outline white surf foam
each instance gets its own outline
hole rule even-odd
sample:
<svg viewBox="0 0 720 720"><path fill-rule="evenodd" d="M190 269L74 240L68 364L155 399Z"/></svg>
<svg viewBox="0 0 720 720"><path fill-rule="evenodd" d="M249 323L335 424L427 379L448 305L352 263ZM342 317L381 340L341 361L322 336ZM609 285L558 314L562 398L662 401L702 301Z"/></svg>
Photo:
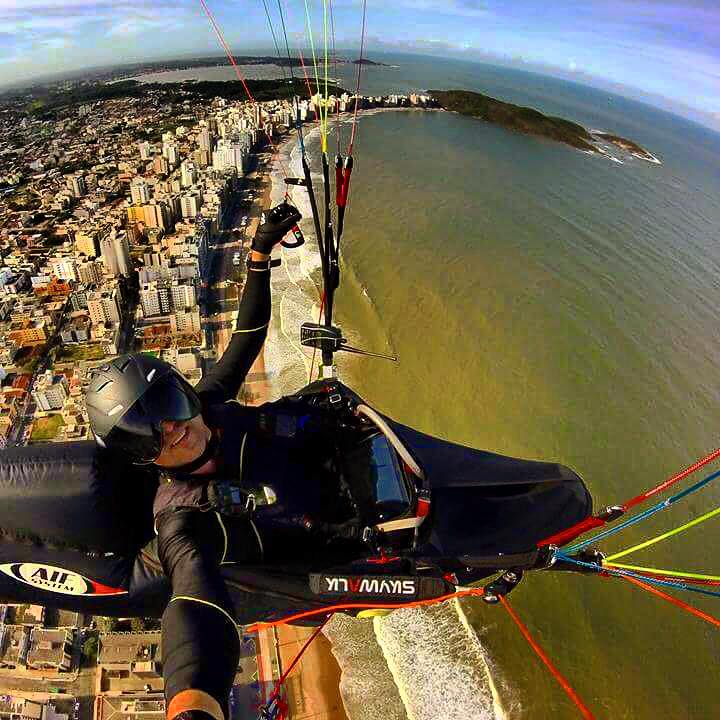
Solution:
<svg viewBox="0 0 720 720"><path fill-rule="evenodd" d="M433 606L399 610L384 618L375 618L375 633L406 708L409 720L449 720L461 717L470 717L476 720L502 720L504 716L489 671L482 648L474 632L458 613L458 605L448 602Z"/></svg>

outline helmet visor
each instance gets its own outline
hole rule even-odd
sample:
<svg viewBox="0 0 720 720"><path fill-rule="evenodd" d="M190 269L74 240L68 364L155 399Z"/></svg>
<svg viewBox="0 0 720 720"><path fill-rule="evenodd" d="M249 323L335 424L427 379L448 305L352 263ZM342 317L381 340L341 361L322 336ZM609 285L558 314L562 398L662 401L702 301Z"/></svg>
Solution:
<svg viewBox="0 0 720 720"><path fill-rule="evenodd" d="M192 386L178 375L173 372L152 386L148 390L130 409L124 418L133 415L131 422L150 423L159 429L161 421L178 421L191 419L200 413L201 409L200 401Z"/></svg>
<svg viewBox="0 0 720 720"><path fill-rule="evenodd" d="M139 462L153 462L162 452L162 439L161 422L166 421L190 420L201 412L201 403L192 386L173 372L155 384L124 413L122 418L109 435L107 442L108 447L126 452Z"/></svg>

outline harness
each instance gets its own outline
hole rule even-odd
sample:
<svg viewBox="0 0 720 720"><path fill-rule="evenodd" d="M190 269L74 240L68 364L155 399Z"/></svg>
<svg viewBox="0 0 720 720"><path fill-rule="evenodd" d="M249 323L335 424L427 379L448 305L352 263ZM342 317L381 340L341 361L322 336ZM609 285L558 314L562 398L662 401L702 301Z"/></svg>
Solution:
<svg viewBox="0 0 720 720"><path fill-rule="evenodd" d="M354 487L343 466L343 452L352 442L381 435L397 457L409 498L409 508L399 516L372 522L366 521L374 512L367 502L343 522L331 522L307 513L293 521L307 532L324 536L328 543L338 540L355 541L364 545L370 554L383 556L386 551L412 550L416 547L421 527L430 514L431 504L429 484L422 469L383 417L375 410L340 391L338 384L332 381L321 381L264 408L257 416L257 433L270 447L282 445L301 449L309 443L325 446L328 456L334 456L339 486L355 504L360 505L358 488ZM270 477L260 482L246 475L248 432L244 432L238 456L240 468L237 481L210 481L206 495L211 508L225 515L253 518L266 507L282 501L282 492Z"/></svg>

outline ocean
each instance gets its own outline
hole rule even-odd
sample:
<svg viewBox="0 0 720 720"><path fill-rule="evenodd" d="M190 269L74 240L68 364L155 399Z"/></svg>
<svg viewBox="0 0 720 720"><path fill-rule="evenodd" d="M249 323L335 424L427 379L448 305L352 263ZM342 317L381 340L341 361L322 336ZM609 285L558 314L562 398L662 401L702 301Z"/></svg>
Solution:
<svg viewBox="0 0 720 720"><path fill-rule="evenodd" d="M423 431L498 453L565 463L581 474L594 496L596 508L618 503L657 483L717 447L720 278L720 134L629 99L562 80L488 65L404 56L379 57L395 67L364 68L364 93L437 89L472 89L634 139L661 160L659 165L631 158L619 163L450 113L417 111L369 113L360 119L350 200L342 249L343 277L336 298L336 319L353 345L399 356L399 362L340 355L339 375L380 410ZM427 610L402 611L375 621L338 620L328 631L344 671L343 692L351 720L378 718L575 718L579 714L528 647L503 608L465 601ZM714 673L719 649L715 628L622 581L574 574L530 573L509 598L540 643L598 718L713 718L720 714ZM269 366L286 391L306 381L309 361L297 348L298 323L318 312L311 277L318 272L311 241L302 252L284 251L285 273L274 273L273 291L284 296L274 321ZM720 535L716 519L626 559L637 564L708 573L720 571L715 552ZM709 484L702 492L600 545L606 551L618 550L677 526L720 504L720 485ZM704 611L718 614L718 600L683 592L682 597ZM320 173L316 131L307 140L314 171ZM337 74L351 87L352 67L340 67ZM287 150L287 164L298 163L298 150Z"/></svg>

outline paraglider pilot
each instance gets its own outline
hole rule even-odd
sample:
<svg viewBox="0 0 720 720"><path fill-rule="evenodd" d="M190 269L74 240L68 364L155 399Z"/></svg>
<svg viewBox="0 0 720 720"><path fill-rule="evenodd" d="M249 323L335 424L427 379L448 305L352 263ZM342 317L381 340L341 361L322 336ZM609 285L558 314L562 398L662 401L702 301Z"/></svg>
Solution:
<svg viewBox="0 0 720 720"><path fill-rule="evenodd" d="M256 562L263 558L263 541L249 517L243 522L225 523L220 513L208 511L208 481L225 477L237 478L243 464L237 434L247 420L243 407L234 401L266 338L271 311L270 288L271 251L299 221L301 215L285 201L265 214L252 243L247 276L233 337L222 357L194 388L171 365L146 354L123 355L97 369L86 394L91 424L97 443L139 464L154 464L160 472L160 482L153 506L160 561L172 584L172 596L162 618L163 669L168 719L223 720L228 717L227 701L239 660L240 642L231 599L220 573L220 565L229 562Z"/></svg>

